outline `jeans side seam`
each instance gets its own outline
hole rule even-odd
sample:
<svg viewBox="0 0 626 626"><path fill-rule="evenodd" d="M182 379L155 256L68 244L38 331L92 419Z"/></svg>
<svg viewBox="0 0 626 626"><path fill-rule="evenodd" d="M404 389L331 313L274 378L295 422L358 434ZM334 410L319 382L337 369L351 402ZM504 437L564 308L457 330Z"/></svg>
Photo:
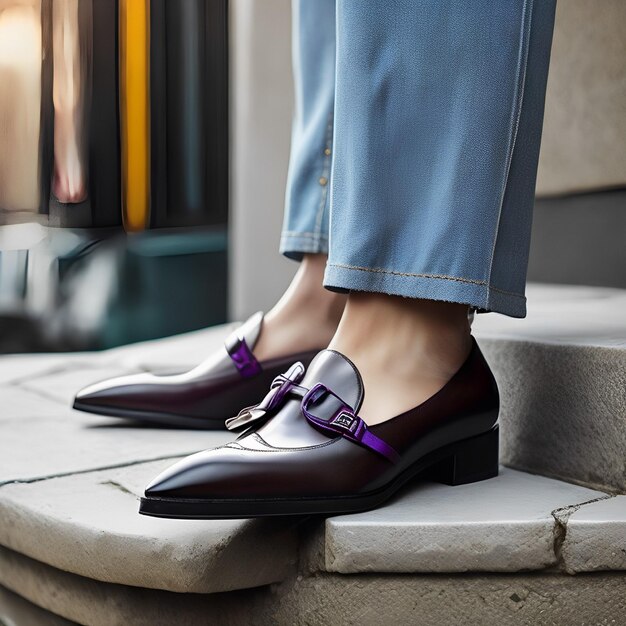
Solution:
<svg viewBox="0 0 626 626"><path fill-rule="evenodd" d="M504 200L518 132L521 115L530 43L530 33L532 22L533 0L525 0L522 12L523 17L520 32L520 47L516 75L516 91L511 114L509 133L509 145L507 149L507 157L503 173L498 214L495 228L486 284L490 285L492 277L493 266L501 219ZM491 286L491 289L504 293L510 294L512 293ZM485 308L488 308L488 293L486 293Z"/></svg>
<svg viewBox="0 0 626 626"><path fill-rule="evenodd" d="M388 274L401 277L414 278L438 279L469 284L486 287L490 290L500 293L520 298L526 298L521 294L505 290L492 286L486 281L475 279L470 279L439 274L411 273L401 272L379 268L370 268L338 263L328 263L329 266L346 269L376 273Z"/></svg>
<svg viewBox="0 0 626 626"><path fill-rule="evenodd" d="M331 158L332 152L329 155L324 154L324 161L321 175L326 181L322 188L322 192L316 216L314 231L319 239L321 237L322 223L328 197L328 192L330 185L329 175L330 175ZM333 110L329 112L326 131L324 151L332 149L333 119Z"/></svg>

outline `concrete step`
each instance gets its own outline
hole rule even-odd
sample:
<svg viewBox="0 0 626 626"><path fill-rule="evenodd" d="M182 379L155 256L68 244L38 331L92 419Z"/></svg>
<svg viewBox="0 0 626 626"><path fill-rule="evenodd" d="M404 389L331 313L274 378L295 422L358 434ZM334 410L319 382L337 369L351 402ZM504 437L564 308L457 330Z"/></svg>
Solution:
<svg viewBox="0 0 626 626"><path fill-rule="evenodd" d="M320 520L235 520L231 521L171 520L138 516L138 500L146 483L171 460L83 473L29 483L6 485L0 489L0 544L59 569L106 582L180 592L212 593L265 585L282 580L295 571L299 558L306 560L308 570L347 573L515 572L556 568L572 572L626 569L618 538L626 536L626 498L504 468L499 477L470 485L450 487L432 483L417 483L406 489L385 506L375 511ZM566 532L572 516L576 527L572 538Z"/></svg>
<svg viewBox="0 0 626 626"><path fill-rule="evenodd" d="M626 290L565 286L531 285L528 290L528 317L522 321L495 315L477 316L474 331L494 371L501 390L501 461L508 466L614 492L626 493Z"/></svg>
<svg viewBox="0 0 626 626"><path fill-rule="evenodd" d="M0 624L26 626L70 626L75 623L67 620L30 602L19 595L14 593L3 587L0 587Z"/></svg>
<svg viewBox="0 0 626 626"><path fill-rule="evenodd" d="M376 572L414 573L491 572L514 572L555 568L570 571L585 571L589 566L579 548L580 542L597 547L593 569L625 569L626 561L613 555L615 535L621 532L626 539L626 496L613 496L586 488L502 467L498 478L453 488L438 484L418 484L378 510L358 514L333 517L325 520L323 554L319 569L346 574ZM576 520L586 528L579 528L573 540L568 534L568 518L575 511L583 515L587 507L608 499L618 502L611 512L594 526L589 518L581 517ZM604 529L610 525L614 536L607 542Z"/></svg>
<svg viewBox="0 0 626 626"><path fill-rule="evenodd" d="M125 585L181 592L212 593L265 585L284 579L295 570L298 555L296 526L293 520L227 520L221 521L175 520L147 517L138 515L138 501L147 482L173 462L167 461L139 463L117 468L81 473L27 483L8 484L0 488L0 545L62 570L92 579Z"/></svg>
<svg viewBox="0 0 626 626"><path fill-rule="evenodd" d="M437 626L444 624L466 624L470 626L604 625L624 623L626 577L612 572L571 576L546 571L511 574L476 573L447 575L420 574L348 575L321 572L314 575L298 574L272 586L225 593L205 594L172 593L100 582L61 571L4 548L0 547L0 584L17 591L35 606L36 619L31 622L35 626L65 622L44 621L38 607L76 622L93 626L168 626L175 624L183 626L214 625L266 626L270 624L294 626L318 626L330 624L377 626L381 624Z"/></svg>
<svg viewBox="0 0 626 626"><path fill-rule="evenodd" d="M567 479L563 481L504 467L499 477L459 488L415 482L377 511L328 519L204 521L154 519L137 515L138 499L147 481L176 458L226 442L231 434L143 427L71 411L68 404L75 389L105 376L148 369L171 370L192 366L224 338L225 327L95 354L0 357L0 546L0 585L67 619L85 623L291 623L313 624L337 621L348 623L434 623L465 621L484 624L529 623L600 623L623 617L626 524L625 465L624 393L626 340L623 291L536 287L530 290L529 320L519 322L493 316L478 317L475 331L496 372L502 391L503 462L507 465Z"/></svg>
<svg viewBox="0 0 626 626"><path fill-rule="evenodd" d="M178 457L227 442L231 437L228 433L135 427L121 421L72 411L66 403L23 386L0 386L0 484L37 481L52 477L73 474L102 468L121 466L149 460ZM54 373L46 384L53 384L58 375ZM86 371L83 367L80 373L87 380ZM92 373L91 381L97 380L97 375Z"/></svg>
<svg viewBox="0 0 626 626"><path fill-rule="evenodd" d="M104 377L138 370L139 368L118 363L106 353L69 355L67 363L45 355L0 357L0 480L0 484L35 481L108 467L122 466L148 460L177 457L224 443L232 437L228 433L142 427L124 421L73 411L70 406L74 393L82 386L100 380Z"/></svg>

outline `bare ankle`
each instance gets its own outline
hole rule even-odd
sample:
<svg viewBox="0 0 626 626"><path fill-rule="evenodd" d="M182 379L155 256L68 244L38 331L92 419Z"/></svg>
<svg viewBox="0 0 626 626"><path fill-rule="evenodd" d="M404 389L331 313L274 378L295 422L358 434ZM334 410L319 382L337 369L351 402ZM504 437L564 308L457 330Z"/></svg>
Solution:
<svg viewBox="0 0 626 626"><path fill-rule="evenodd" d="M328 291L323 286L323 278L327 256L319 254L306 254L292 282L279 301L266 315L262 332L253 353L260 359L282 356L293 353L325 348L333 335L341 318L346 300L346 296Z"/></svg>
<svg viewBox="0 0 626 626"><path fill-rule="evenodd" d="M396 359L399 356L388 349L402 344L406 355L437 352L442 350L448 353L458 353L464 359L471 345L470 328L467 316L467 307L461 304L405 298L380 294L352 293L349 298L336 336L333 341L368 350L376 349L382 358L385 354Z"/></svg>
<svg viewBox="0 0 626 626"><path fill-rule="evenodd" d="M464 362L471 348L471 339L466 306L458 304L402 298L380 294L350 294L340 325L329 346L351 358L364 378L366 392L362 415L371 425L417 405L444 386Z"/></svg>

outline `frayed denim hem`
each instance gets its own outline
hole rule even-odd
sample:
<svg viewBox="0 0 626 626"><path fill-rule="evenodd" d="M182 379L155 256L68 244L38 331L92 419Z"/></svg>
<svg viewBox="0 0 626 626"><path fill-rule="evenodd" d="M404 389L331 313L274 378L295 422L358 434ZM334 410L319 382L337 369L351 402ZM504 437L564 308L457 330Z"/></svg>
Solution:
<svg viewBox="0 0 626 626"><path fill-rule="evenodd" d="M526 297L522 294L512 293L469 279L422 274L416 275L390 272L383 270L339 265L328 263L324 279L324 287L334 291L363 291L408 297L466 304L480 310L497 312L511 317L522 318L526 316Z"/></svg>
<svg viewBox="0 0 626 626"><path fill-rule="evenodd" d="M305 233L284 235L281 236L279 251L285 256L293 260L300 261L305 253L311 253L328 254L328 238L324 235L316 235L309 233Z"/></svg>

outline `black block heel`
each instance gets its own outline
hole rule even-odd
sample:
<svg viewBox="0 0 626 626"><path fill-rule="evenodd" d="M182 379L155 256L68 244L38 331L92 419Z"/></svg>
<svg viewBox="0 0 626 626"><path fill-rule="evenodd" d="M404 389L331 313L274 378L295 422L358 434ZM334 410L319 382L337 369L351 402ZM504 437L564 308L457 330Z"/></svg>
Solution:
<svg viewBox="0 0 626 626"><path fill-rule="evenodd" d="M428 474L431 479L448 485L460 485L475 482L494 477L498 475L499 433L499 428L497 424L489 431L480 435L459 442L450 450L451 454L431 467Z"/></svg>

